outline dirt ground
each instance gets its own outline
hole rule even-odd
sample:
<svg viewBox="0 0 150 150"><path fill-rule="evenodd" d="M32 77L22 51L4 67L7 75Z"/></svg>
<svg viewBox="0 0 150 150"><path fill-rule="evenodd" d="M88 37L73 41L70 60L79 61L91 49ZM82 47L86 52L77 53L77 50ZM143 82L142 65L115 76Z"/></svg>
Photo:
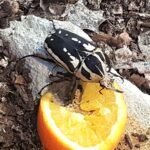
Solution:
<svg viewBox="0 0 150 150"><path fill-rule="evenodd" d="M33 101L29 91L26 85L17 85L13 83L15 74L14 69L15 59L12 60L12 58L9 54L9 50L8 43L4 41L0 37L0 150L42 150L42 147L40 143L36 128L36 124L38 105L38 101ZM97 42L101 40L106 43L110 46L115 50L122 47L123 44L128 45L132 54L129 58L131 63L136 62L143 62L147 63L150 59L149 57L142 53L139 47L138 42L138 36L150 29L150 4L149 0L103 0L102 2L95 0L86 0L85 4L89 9L96 10L102 9L106 18L109 18L98 27L102 34L92 33L88 31L87 32L93 40ZM26 15L33 14L40 17L63 19L59 16L64 12L66 5L69 3L74 4L79 0L59 0L51 1L51 5L48 0L45 0L41 9L40 4L40 0L0 0L0 28L7 28L9 25L9 21L14 20L20 20L20 15ZM126 66L121 67L117 65L118 61L121 62L117 56L118 52L114 52L112 56L114 64L116 69L123 77L128 79L141 89L144 92L150 94L150 73L141 73L138 69L126 67ZM149 141L150 132L150 128L145 131L139 129L139 132L130 131L127 124L127 129L125 135L123 135L122 140L119 144L116 150L126 150L135 149L146 150L140 147ZM25 68L20 71L28 79L28 73ZM128 56L123 56L121 59L123 60L127 58L128 60ZM47 5L51 7L51 9L47 9ZM52 8L54 11L49 12ZM114 59L114 53L116 56ZM55 12L55 14L51 13Z"/></svg>

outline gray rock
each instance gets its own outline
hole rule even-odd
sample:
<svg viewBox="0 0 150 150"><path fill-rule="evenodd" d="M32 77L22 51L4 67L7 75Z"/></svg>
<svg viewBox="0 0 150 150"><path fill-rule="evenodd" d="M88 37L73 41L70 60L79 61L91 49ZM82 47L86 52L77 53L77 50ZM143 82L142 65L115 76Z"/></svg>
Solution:
<svg viewBox="0 0 150 150"><path fill-rule="evenodd" d="M128 111L128 117L133 119L138 122L141 127L146 129L146 128L150 127L150 95L146 94L145 94L138 89L137 87L127 80L125 78L124 83L118 82L119 84L120 89L124 91L124 98L126 102Z"/></svg>
<svg viewBox="0 0 150 150"><path fill-rule="evenodd" d="M75 5L68 5L67 12L68 10L68 18L67 16L68 21L69 21L78 26L82 28L83 29L87 28L88 29L92 29L90 30L97 31L98 33L98 28L100 24L106 20L103 16L103 11L101 10L96 11L90 10L83 4L83 0L79 0Z"/></svg>
<svg viewBox="0 0 150 150"><path fill-rule="evenodd" d="M146 31L148 32L145 32L139 35L138 37L138 41L139 47L143 55L145 55L147 60L150 60L150 31Z"/></svg>

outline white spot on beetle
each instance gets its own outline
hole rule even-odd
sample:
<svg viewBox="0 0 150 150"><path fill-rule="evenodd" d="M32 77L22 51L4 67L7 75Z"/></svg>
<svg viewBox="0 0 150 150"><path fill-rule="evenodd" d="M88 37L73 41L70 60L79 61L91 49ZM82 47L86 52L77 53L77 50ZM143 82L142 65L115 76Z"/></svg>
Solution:
<svg viewBox="0 0 150 150"><path fill-rule="evenodd" d="M58 32L60 35L62 31L60 30Z"/></svg>
<svg viewBox="0 0 150 150"><path fill-rule="evenodd" d="M81 43L81 41L78 41L78 43Z"/></svg>
<svg viewBox="0 0 150 150"><path fill-rule="evenodd" d="M68 36L68 34L65 34L65 36Z"/></svg>
<svg viewBox="0 0 150 150"><path fill-rule="evenodd" d="M71 59L74 60L75 60L75 57L74 56L70 56Z"/></svg>
<svg viewBox="0 0 150 150"><path fill-rule="evenodd" d="M84 43L83 45L85 49L89 50L90 51L94 50L96 48L94 46L89 43L87 44Z"/></svg>
<svg viewBox="0 0 150 150"><path fill-rule="evenodd" d="M80 67L79 71L77 73L76 71L76 76L83 80L83 81L94 82L99 82L102 78L102 77L98 75L91 71L92 70L88 68L84 62L83 63ZM82 75L81 70L83 67L90 75L90 80L84 77L84 75Z"/></svg>
<svg viewBox="0 0 150 150"><path fill-rule="evenodd" d="M67 54L70 56L72 55L68 52Z"/></svg>
<svg viewBox="0 0 150 150"><path fill-rule="evenodd" d="M50 41L54 41L54 39L50 38Z"/></svg>
<svg viewBox="0 0 150 150"><path fill-rule="evenodd" d="M71 55L70 58L72 59L71 63L74 67L75 68L78 66L79 62L79 60L75 58L75 57Z"/></svg>
<svg viewBox="0 0 150 150"><path fill-rule="evenodd" d="M62 49L64 50L62 51L67 52L67 49L65 48Z"/></svg>
<svg viewBox="0 0 150 150"><path fill-rule="evenodd" d="M77 42L79 40L76 38L71 38L72 40Z"/></svg>
<svg viewBox="0 0 150 150"><path fill-rule="evenodd" d="M49 53L54 59L55 61L56 59L56 63L57 61L60 65L61 63L61 67L62 66L68 70L70 72L71 72L67 65L56 55L54 54L56 53L53 53L52 49L48 47L47 43L44 43L44 45L46 49Z"/></svg>

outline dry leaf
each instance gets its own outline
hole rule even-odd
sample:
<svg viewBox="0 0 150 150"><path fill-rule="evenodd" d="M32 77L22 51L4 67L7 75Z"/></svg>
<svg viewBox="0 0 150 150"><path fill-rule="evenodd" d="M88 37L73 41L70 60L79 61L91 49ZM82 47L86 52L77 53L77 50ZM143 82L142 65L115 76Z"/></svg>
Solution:
<svg viewBox="0 0 150 150"><path fill-rule="evenodd" d="M116 50L115 53L115 57L117 62L119 63L123 63L128 62L129 63L131 61L132 57L132 52L127 46L123 46L125 47Z"/></svg>
<svg viewBox="0 0 150 150"><path fill-rule="evenodd" d="M21 75L17 75L15 80L15 84L26 85L26 82L23 76Z"/></svg>
<svg viewBox="0 0 150 150"><path fill-rule="evenodd" d="M65 12L66 6L66 5L62 3L61 5L61 3L57 3L51 2L48 0L40 0L40 6L44 11L47 15L53 15L58 16L56 15L61 16L63 16L61 15Z"/></svg>
<svg viewBox="0 0 150 150"><path fill-rule="evenodd" d="M150 81L150 73L144 73L146 79Z"/></svg>
<svg viewBox="0 0 150 150"><path fill-rule="evenodd" d="M18 13L19 9L19 3L16 1L12 1L11 8L12 6L12 11L14 14Z"/></svg>
<svg viewBox="0 0 150 150"><path fill-rule="evenodd" d="M134 82L136 85L136 86L140 87L145 83L146 79L143 77L137 74L132 74L130 78L130 81Z"/></svg>
<svg viewBox="0 0 150 150"><path fill-rule="evenodd" d="M126 45L130 45L130 43L132 40L132 39L126 31L125 31L118 36L123 40L123 44Z"/></svg>
<svg viewBox="0 0 150 150"><path fill-rule="evenodd" d="M8 64L8 59L9 58L5 57L4 58L0 60L0 66L6 68Z"/></svg>
<svg viewBox="0 0 150 150"><path fill-rule="evenodd" d="M93 33L93 36L91 37L93 41L98 42L102 41L110 46L113 46L119 48L123 47L123 42L122 38L118 37L117 38L112 36L108 34L106 34L102 32L98 34L97 33Z"/></svg>
<svg viewBox="0 0 150 150"><path fill-rule="evenodd" d="M49 6L49 10L52 15L57 15L61 16L64 12L66 8L66 6L64 5L56 4L52 4Z"/></svg>

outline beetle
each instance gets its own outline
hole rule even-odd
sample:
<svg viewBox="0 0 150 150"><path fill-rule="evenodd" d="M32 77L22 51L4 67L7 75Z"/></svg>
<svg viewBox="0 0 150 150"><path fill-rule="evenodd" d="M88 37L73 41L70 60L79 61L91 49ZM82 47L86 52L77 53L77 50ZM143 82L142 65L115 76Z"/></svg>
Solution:
<svg viewBox="0 0 150 150"><path fill-rule="evenodd" d="M56 29L53 21L52 21L55 32L47 36L44 42L44 47L52 59L46 59L47 61L54 62L58 65L65 69L69 74L73 75L79 79L80 79L86 82L93 82L100 83L103 89L104 88L110 89L119 92L123 92L119 90L118 90L113 87L114 76L121 77L122 79L122 77L118 75L111 72L112 67L109 59L107 55L104 53L102 51L94 42L91 42L76 34L66 30L60 28ZM28 55L21 58L20 60L31 56L38 57L42 59L44 58L42 57L34 54L32 55ZM62 73L61 73L61 75L67 75Z"/></svg>
<svg viewBox="0 0 150 150"><path fill-rule="evenodd" d="M121 77L111 72L111 64L107 55L102 52L100 48L99 48L93 43L83 38L76 34L66 30L62 29L56 29L54 26L55 32L56 33L51 34L45 39L44 46L45 48L56 64L62 67L71 74L75 75L78 78L84 81L89 82L96 82L100 83L101 86L105 88L115 90L113 91L123 92L113 88L113 84L114 78L113 80L113 75L116 76Z"/></svg>

